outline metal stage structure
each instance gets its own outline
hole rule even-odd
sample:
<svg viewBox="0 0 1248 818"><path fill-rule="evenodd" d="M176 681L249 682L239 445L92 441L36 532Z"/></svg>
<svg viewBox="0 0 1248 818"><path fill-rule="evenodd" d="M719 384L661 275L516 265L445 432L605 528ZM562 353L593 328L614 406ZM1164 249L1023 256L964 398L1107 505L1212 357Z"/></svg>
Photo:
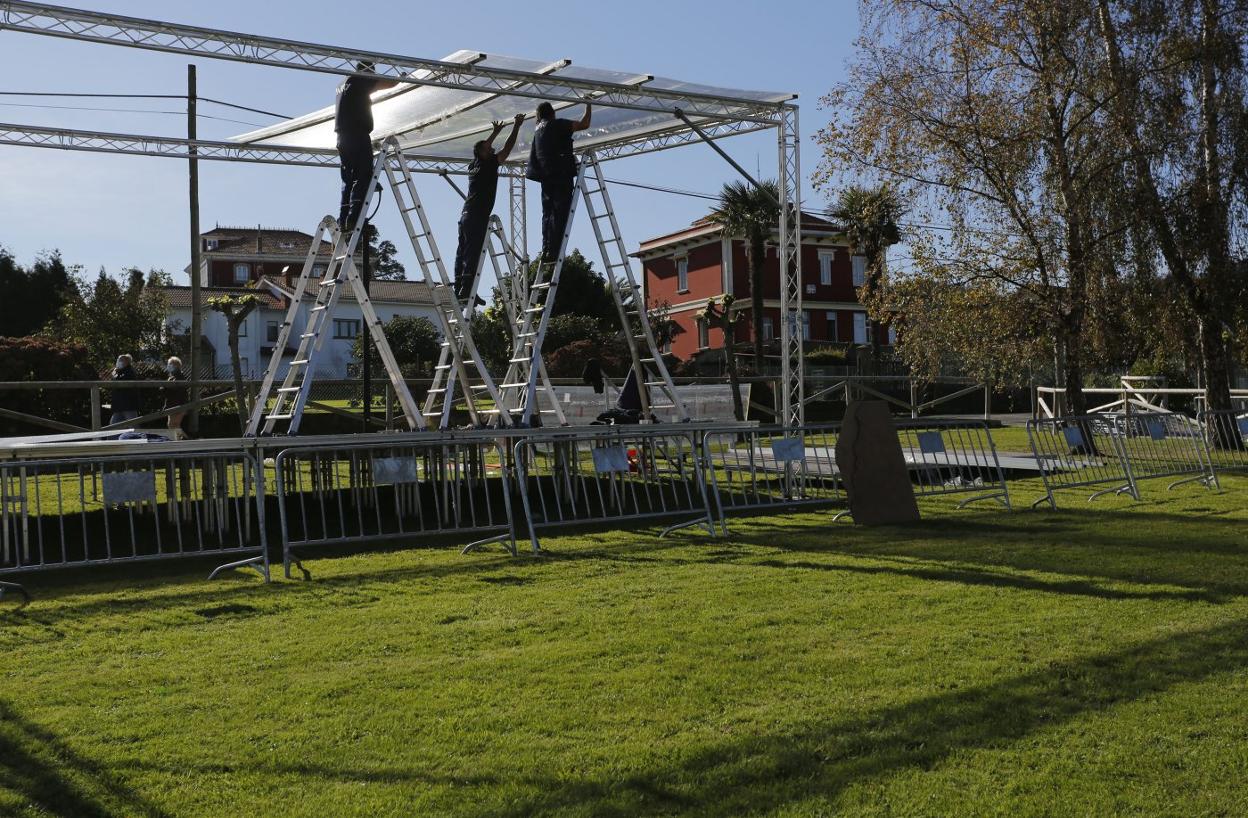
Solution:
<svg viewBox="0 0 1248 818"><path fill-rule="evenodd" d="M475 356L466 312L449 291L444 267L416 194L415 175L436 174L448 178L466 173L474 142L489 133L490 122L531 110L537 100L548 101L559 111L581 104L595 105L594 127L577 135L574 147L582 164L577 195L592 224L643 396L643 415L650 415L651 388L662 394L679 419L687 419L645 319L645 293L633 273L601 168L603 162L705 142L718 150L717 139L766 130L776 131L780 214L782 388L777 396L780 422L794 428L803 422L801 307L801 213L798 113L794 94L725 89L658 77L574 66L567 60L543 62L463 50L439 60L329 46L36 3L0 0L0 30L342 76L356 74L359 62L372 63L377 78L395 81L395 87L374 94L375 140L384 145L376 163L375 178L388 177L426 281L431 284L445 339L439 390L419 410L413 401L402 401L409 428L446 427L456 388L461 389L474 422L493 412L492 426L531 425L545 378L541 344L558 280L558 265L544 265L529 282L526 221L527 203L523 161L533 129L527 125L502 172L508 183L506 222L495 219L481 263L488 257L506 294L516 342L509 372L496 384ZM0 124L0 144L202 160L337 167L332 109L326 108L224 142ZM351 255L339 252L354 243L357 225L330 228L341 261L333 281L321 281L320 291L357 285ZM297 427L298 400L270 407L258 400L257 411ZM306 377L297 375L273 397L306 395ZM253 417L253 431L276 431L278 426ZM370 320L371 335L384 348L384 331ZM333 298L317 305L331 311Z"/></svg>

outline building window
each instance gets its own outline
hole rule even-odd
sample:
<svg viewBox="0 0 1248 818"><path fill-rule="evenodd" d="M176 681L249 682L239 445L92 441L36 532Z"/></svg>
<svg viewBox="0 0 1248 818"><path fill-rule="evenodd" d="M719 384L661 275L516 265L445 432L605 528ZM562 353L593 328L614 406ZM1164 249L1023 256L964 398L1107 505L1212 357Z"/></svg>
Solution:
<svg viewBox="0 0 1248 818"><path fill-rule="evenodd" d="M676 260L677 278L677 291L683 293L688 291L688 258L679 258Z"/></svg>
<svg viewBox="0 0 1248 818"><path fill-rule="evenodd" d="M770 341L774 340L774 327L772 317L764 315L762 323L762 332L764 341Z"/></svg>
<svg viewBox="0 0 1248 818"><path fill-rule="evenodd" d="M825 311L826 331L825 336L828 341L837 341L839 338L837 322L837 311Z"/></svg>
<svg viewBox="0 0 1248 818"><path fill-rule="evenodd" d="M889 325L887 333L888 341L888 345L895 346L897 341L897 336L895 328Z"/></svg>
<svg viewBox="0 0 1248 818"><path fill-rule="evenodd" d="M864 345L868 343L868 328L869 324L866 312L853 312L854 328L854 343Z"/></svg>
<svg viewBox="0 0 1248 818"><path fill-rule="evenodd" d="M802 338L805 342L811 340L811 311L807 310L802 310Z"/></svg>
<svg viewBox="0 0 1248 818"><path fill-rule="evenodd" d="M672 348L671 337L665 337L660 344L660 350L661 354L667 355L671 354Z"/></svg>
<svg viewBox="0 0 1248 818"><path fill-rule="evenodd" d="M248 322L244 321L238 325L237 337L242 338L247 337L247 323Z"/></svg>
<svg viewBox="0 0 1248 818"><path fill-rule="evenodd" d="M832 285L832 268L834 257L834 251L820 251L818 256L819 260L820 278L820 285Z"/></svg>
<svg viewBox="0 0 1248 818"><path fill-rule="evenodd" d="M356 338L360 333L360 325L361 323L359 319L334 319L334 333L333 337L336 339L346 339L350 340Z"/></svg>
<svg viewBox="0 0 1248 818"><path fill-rule="evenodd" d="M858 287L865 285L866 266L866 257L857 255L852 257L852 280L853 286Z"/></svg>
<svg viewBox="0 0 1248 818"><path fill-rule="evenodd" d="M268 321L266 327L266 338L268 343L277 343L280 329L280 325L278 321Z"/></svg>
<svg viewBox="0 0 1248 818"><path fill-rule="evenodd" d="M698 336L698 345L699 349L705 349L709 347L709 324L706 319L697 319L696 323Z"/></svg>
<svg viewBox="0 0 1248 818"><path fill-rule="evenodd" d="M234 283L247 283L250 279L250 265L245 263L236 263L233 268L234 274Z"/></svg>
<svg viewBox="0 0 1248 818"><path fill-rule="evenodd" d="M312 269L313 275L319 278L323 277L327 269L325 264L314 264Z"/></svg>

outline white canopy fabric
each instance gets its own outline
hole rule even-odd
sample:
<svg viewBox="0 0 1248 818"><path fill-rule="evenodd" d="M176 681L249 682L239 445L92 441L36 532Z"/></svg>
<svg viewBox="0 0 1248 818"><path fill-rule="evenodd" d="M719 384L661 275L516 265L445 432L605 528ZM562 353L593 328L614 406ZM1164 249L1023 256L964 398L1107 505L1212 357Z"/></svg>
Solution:
<svg viewBox="0 0 1248 818"><path fill-rule="evenodd" d="M538 101L530 97L405 84L373 94L374 139L379 141L395 135L404 151L455 161L470 160L474 143L490 133L492 120L508 122L519 112L527 116L510 161L525 161L534 125L533 113ZM550 63L471 51L458 51L444 60L493 68L608 83L708 95L754 103L779 104L795 98L793 93L766 92L725 89L651 76L575 66L565 61ZM597 146L640 140L684 126L675 116L645 111L595 106L591 129L577 134L577 150L590 150ZM259 143L303 148L334 149L335 143L333 105L299 117L234 137L234 142ZM581 105L575 105L569 115L579 117ZM569 107L566 103L558 103L555 110ZM506 131L495 144L500 147Z"/></svg>

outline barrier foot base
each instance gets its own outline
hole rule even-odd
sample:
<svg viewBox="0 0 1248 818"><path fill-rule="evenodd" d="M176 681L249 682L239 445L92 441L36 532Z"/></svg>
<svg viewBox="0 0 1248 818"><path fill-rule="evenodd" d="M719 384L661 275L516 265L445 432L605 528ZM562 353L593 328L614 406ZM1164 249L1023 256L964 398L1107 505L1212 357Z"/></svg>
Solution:
<svg viewBox="0 0 1248 818"><path fill-rule="evenodd" d="M489 538L468 543L461 550L461 555L465 555L482 547L496 542L503 543L508 552L513 556L517 556L517 551L514 539L509 534L501 534L494 537Z"/></svg>
<svg viewBox="0 0 1248 818"><path fill-rule="evenodd" d="M31 603L31 596L22 585L16 583L6 582L0 582L0 599L2 599L7 591L14 591L21 594L24 600L23 605Z"/></svg>
<svg viewBox="0 0 1248 818"><path fill-rule="evenodd" d="M706 526L711 536L715 535L713 524L704 517L700 517L695 519L675 524L664 529L658 536L661 538L672 532L686 528L697 526Z"/></svg>
<svg viewBox="0 0 1248 818"><path fill-rule="evenodd" d="M1168 485L1167 490L1172 490L1177 487L1189 483L1198 482L1206 488L1213 488L1216 484L1216 476L1206 475L1199 475L1178 480Z"/></svg>
<svg viewBox="0 0 1248 818"><path fill-rule="evenodd" d="M852 519L853 516L851 510L846 510L839 512L833 516L832 521L837 522L844 518L848 518Z"/></svg>
<svg viewBox="0 0 1248 818"><path fill-rule="evenodd" d="M1009 510L1010 506L1007 494L1001 493L996 493L994 494L979 495L964 500L959 503L957 509L963 509L972 503L987 500L996 500Z"/></svg>
<svg viewBox="0 0 1248 818"><path fill-rule="evenodd" d="M1118 487L1104 489L1092 493L1088 498L1089 503L1101 496L1109 494L1119 495L1125 493L1131 493L1134 497L1134 492L1129 483Z"/></svg>
<svg viewBox="0 0 1248 818"><path fill-rule="evenodd" d="M219 566L211 572L208 578L210 580L216 579L222 572L229 570L249 567L255 569L267 584L271 579L268 565L263 555L261 555Z"/></svg>

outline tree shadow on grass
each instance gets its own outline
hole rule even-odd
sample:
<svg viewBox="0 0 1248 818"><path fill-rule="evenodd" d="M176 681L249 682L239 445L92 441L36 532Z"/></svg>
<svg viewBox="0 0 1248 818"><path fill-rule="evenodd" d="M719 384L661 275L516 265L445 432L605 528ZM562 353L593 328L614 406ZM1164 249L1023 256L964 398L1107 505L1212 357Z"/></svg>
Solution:
<svg viewBox="0 0 1248 818"><path fill-rule="evenodd" d="M1116 510L1046 512L1023 519L1005 512L985 512L936 518L914 526L868 528L847 525L837 529L802 527L799 519L789 522L792 529L778 536L771 526L756 526L733 533L733 541L783 552L848 555L869 558L911 558L931 563L954 562L953 571L977 567L1063 574L1085 580L1092 578L1120 582L1175 585L1216 601L1248 595L1248 539L1237 527L1222 519L1169 513L1140 515Z"/></svg>
<svg viewBox="0 0 1248 818"><path fill-rule="evenodd" d="M21 716L10 703L0 700L0 802L16 799L22 809L41 814L87 818L94 816L140 816L159 818L168 814L146 800L101 766L70 749L66 743L45 729Z"/></svg>
<svg viewBox="0 0 1248 818"><path fill-rule="evenodd" d="M1239 671L1248 665L1248 620L1240 619L1212 628L1148 641L1131 648L1053 664L1030 673L963 690L938 694L845 719L810 722L768 734L744 736L704 747L688 755L627 775L578 780L564 779L535 781L540 793L489 815L524 816L562 809L587 810L599 815L628 815L678 810L683 814L728 815L768 812L811 799L833 801L850 785L883 779L907 769L929 769L964 750L1007 747L1032 733L1218 674Z"/></svg>

